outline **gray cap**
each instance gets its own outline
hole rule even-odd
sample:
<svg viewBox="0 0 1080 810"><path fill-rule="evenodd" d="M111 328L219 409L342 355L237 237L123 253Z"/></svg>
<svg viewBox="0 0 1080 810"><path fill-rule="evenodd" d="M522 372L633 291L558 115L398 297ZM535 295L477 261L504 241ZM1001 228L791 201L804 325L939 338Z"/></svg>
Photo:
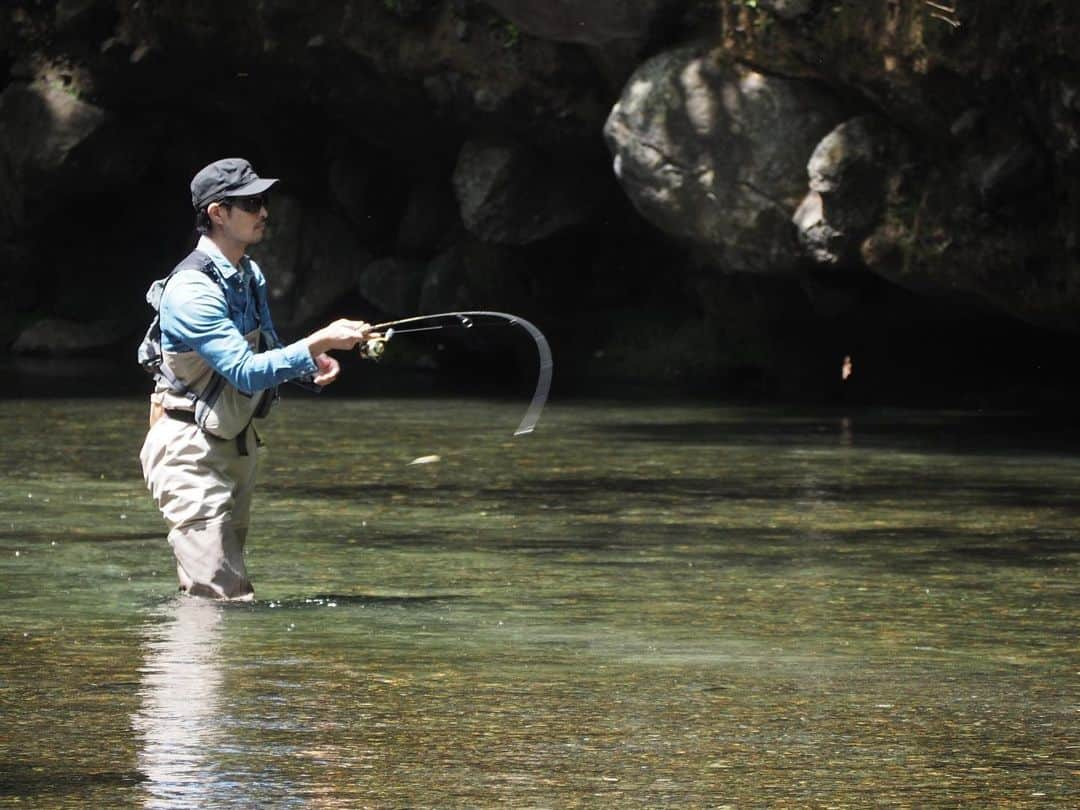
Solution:
<svg viewBox="0 0 1080 810"><path fill-rule="evenodd" d="M248 161L240 158L226 158L214 162L200 170L193 179L190 186L192 203L196 210L200 210L213 202L229 197L256 195L266 191L279 180L258 177Z"/></svg>

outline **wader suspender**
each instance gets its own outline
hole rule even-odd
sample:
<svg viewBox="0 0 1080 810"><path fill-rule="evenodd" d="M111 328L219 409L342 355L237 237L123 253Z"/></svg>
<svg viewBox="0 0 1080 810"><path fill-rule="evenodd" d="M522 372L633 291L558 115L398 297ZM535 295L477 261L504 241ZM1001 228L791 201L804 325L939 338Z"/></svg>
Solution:
<svg viewBox="0 0 1080 810"><path fill-rule="evenodd" d="M174 275L184 270L194 269L203 272L212 278L221 288L228 306L228 291L224 281L217 272L211 257L196 249L178 265L163 279L153 285L147 299L155 311L155 315L138 353L139 364L156 379L164 381L172 393L187 398L194 405L201 399L213 404L227 381L215 371L203 397L189 389L163 361L163 351L161 347L160 304L165 287ZM261 311L263 303L253 274L250 280L250 291L256 307L255 318L260 331L260 343L265 338L261 328ZM237 448L240 455L248 455L245 439L250 420L236 437ZM263 392L263 396L275 396L270 392Z"/></svg>

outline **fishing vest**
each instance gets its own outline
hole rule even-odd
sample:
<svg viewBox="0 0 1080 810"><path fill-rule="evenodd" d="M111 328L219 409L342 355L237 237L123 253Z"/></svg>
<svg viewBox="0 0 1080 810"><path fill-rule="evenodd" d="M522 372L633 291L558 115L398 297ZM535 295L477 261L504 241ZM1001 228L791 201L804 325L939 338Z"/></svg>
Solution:
<svg viewBox="0 0 1080 810"><path fill-rule="evenodd" d="M278 397L277 387L246 395L218 373L195 351L176 352L163 350L161 341L160 318L160 304L167 283L178 273L185 270L196 270L206 273L220 287L227 303L228 297L224 280L207 254L196 249L164 278L153 282L145 298L156 313L138 350L138 363L155 378L155 390L150 400L165 411L191 412L195 424L208 434L223 439L232 439L244 432L254 418L264 418ZM244 336L252 352L260 352L262 341L261 322ZM260 320L264 302L259 287L252 277L250 289L256 304L256 320Z"/></svg>

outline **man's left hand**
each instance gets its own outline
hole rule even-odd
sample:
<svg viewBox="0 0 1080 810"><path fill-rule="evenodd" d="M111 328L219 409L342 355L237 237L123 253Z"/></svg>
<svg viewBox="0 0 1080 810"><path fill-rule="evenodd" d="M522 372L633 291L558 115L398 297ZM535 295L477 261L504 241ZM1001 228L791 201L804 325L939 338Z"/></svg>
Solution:
<svg viewBox="0 0 1080 810"><path fill-rule="evenodd" d="M325 386L335 381L340 372L340 365L337 360L325 353L316 355L314 359L318 367L318 369L313 378L313 382L321 386Z"/></svg>

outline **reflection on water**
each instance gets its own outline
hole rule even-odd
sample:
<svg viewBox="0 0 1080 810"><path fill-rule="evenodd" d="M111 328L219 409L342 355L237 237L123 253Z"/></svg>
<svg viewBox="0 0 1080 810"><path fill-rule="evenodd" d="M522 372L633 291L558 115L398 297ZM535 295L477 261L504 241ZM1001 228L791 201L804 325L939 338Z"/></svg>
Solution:
<svg viewBox="0 0 1080 810"><path fill-rule="evenodd" d="M213 752L227 733L221 723L219 700L223 676L219 663L219 640L222 606L195 598L178 597L161 611L163 621L157 618L145 626L145 660L140 672L140 708L133 718L133 727L142 740L138 756L138 768L145 777L144 787L149 796L145 806L150 808L197 806L209 795L214 795L222 785L215 785Z"/></svg>
<svg viewBox="0 0 1080 810"><path fill-rule="evenodd" d="M875 412L796 413L763 408L638 407L591 403L550 406L536 434L511 441L521 403L348 400L287 400L265 431L268 446L247 560L259 601L232 607L179 598L164 529L141 483L136 459L145 420L143 402L0 402L0 801L43 807L1000 807L1064 807L1080 805L1077 688L1080 669L1080 459L1076 435L1059 425L1008 415Z"/></svg>

